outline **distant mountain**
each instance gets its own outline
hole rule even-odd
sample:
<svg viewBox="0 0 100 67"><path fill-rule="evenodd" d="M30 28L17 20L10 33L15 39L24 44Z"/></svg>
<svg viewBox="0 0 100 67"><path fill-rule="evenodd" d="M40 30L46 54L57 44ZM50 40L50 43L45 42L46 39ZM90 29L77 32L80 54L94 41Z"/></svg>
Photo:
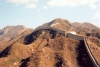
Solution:
<svg viewBox="0 0 100 67"><path fill-rule="evenodd" d="M4 44L2 43L7 42L20 34L26 30L27 30L27 28L21 25L16 25L18 26L7 26L2 29L0 29L0 44Z"/></svg>
<svg viewBox="0 0 100 67"><path fill-rule="evenodd" d="M91 36L100 38L100 28L90 23L86 22L82 23L75 22L71 24L73 25L72 26L73 30L77 32L77 34L79 34L87 36Z"/></svg>
<svg viewBox="0 0 100 67"><path fill-rule="evenodd" d="M74 27L81 27L89 29L95 29L100 28L88 22L81 23L75 22L73 22L72 25Z"/></svg>

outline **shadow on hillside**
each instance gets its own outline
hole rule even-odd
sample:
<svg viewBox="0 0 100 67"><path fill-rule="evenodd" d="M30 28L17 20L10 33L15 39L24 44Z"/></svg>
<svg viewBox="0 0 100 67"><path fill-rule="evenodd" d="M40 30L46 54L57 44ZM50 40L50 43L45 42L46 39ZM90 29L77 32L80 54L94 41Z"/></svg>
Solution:
<svg viewBox="0 0 100 67"><path fill-rule="evenodd" d="M77 49L78 55L77 59L78 63L81 67L94 67L94 66L88 54L84 44L84 41L80 41L80 43Z"/></svg>
<svg viewBox="0 0 100 67"><path fill-rule="evenodd" d="M5 57L7 57L8 56L12 45L5 48L5 49L0 52L0 58Z"/></svg>
<svg viewBox="0 0 100 67"><path fill-rule="evenodd" d="M26 44L27 45L32 43L32 41L33 43L35 39L36 40L38 34L36 33L38 32L34 32L26 36L24 40L24 44Z"/></svg>
<svg viewBox="0 0 100 67"><path fill-rule="evenodd" d="M24 58L21 62L23 63L19 66L22 67L27 67L28 66L27 62L28 63L30 59L29 57L25 59Z"/></svg>
<svg viewBox="0 0 100 67"><path fill-rule="evenodd" d="M29 44L30 44L36 40L41 33L42 35L42 32L43 30L38 30L34 32L25 37L24 42L24 44L28 45ZM56 36L57 31L50 29L45 29L45 32L46 30L48 33L48 30L50 35L51 33L51 39L55 38ZM44 36L45 38L45 35Z"/></svg>
<svg viewBox="0 0 100 67"><path fill-rule="evenodd" d="M56 54L55 58L56 62L55 67L63 67L64 66L64 62L62 61L64 61L62 57L60 56L58 55L60 54Z"/></svg>

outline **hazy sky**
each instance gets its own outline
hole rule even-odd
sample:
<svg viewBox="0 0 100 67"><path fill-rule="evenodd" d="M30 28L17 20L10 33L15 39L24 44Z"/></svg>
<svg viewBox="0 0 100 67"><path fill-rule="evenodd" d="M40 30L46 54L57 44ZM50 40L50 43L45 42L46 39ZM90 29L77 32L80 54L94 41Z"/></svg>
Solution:
<svg viewBox="0 0 100 67"><path fill-rule="evenodd" d="M60 18L67 19L71 22L89 22L96 25L100 27L100 0L0 0L0 28L2 28L9 25L11 26L12 25L23 25L29 28L35 28L42 24L50 21L56 18Z"/></svg>

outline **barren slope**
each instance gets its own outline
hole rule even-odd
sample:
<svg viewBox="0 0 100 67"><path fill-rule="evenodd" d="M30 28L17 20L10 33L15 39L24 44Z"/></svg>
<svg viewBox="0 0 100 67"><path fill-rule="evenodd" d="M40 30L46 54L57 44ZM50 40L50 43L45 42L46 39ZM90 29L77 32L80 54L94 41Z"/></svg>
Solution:
<svg viewBox="0 0 100 67"><path fill-rule="evenodd" d="M60 34L57 32L53 30L42 30L40 31L34 32L25 37L20 38L19 40L10 46L8 47L0 53L0 66L7 67L91 67L91 65L89 59L88 59L86 51L84 50L84 46L83 46L81 41L75 40L70 38L66 38L64 35ZM83 50L83 54L82 52ZM84 55L85 53L85 57Z"/></svg>

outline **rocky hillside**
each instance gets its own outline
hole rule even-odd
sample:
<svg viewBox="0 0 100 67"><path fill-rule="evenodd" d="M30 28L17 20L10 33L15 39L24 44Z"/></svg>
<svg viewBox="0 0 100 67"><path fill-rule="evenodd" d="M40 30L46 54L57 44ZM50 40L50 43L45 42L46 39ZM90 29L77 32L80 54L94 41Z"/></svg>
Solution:
<svg viewBox="0 0 100 67"><path fill-rule="evenodd" d="M19 26L7 26L2 29L0 29L0 43L1 45L6 42L7 42L20 34L26 30L27 30L27 28L21 25L17 25Z"/></svg>
<svg viewBox="0 0 100 67"><path fill-rule="evenodd" d="M30 31L29 35L19 38L18 39L18 40L13 43L0 52L0 66L3 67L92 67L90 63L91 63L88 58L87 53L84 49L84 48L82 41L77 40L65 37L65 36L61 34L56 31L52 30L40 30L42 31L38 31L31 33ZM98 49L100 50L99 46ZM94 48L96 47L94 46L93 46ZM97 54L96 52L95 54Z"/></svg>
<svg viewBox="0 0 100 67"><path fill-rule="evenodd" d="M21 38L16 42L13 44L9 46L0 53L0 66L9 67L7 66L12 67L10 66L14 67L18 67L16 66L21 67L61 67L62 65L65 66L74 67L72 66L77 67L79 67L78 63L77 58L78 55L77 50L79 43L79 41L72 39L64 37L64 35L59 34L55 31L51 30L47 31L48 30L43 30L39 32L32 33L29 35L25 37Z"/></svg>

